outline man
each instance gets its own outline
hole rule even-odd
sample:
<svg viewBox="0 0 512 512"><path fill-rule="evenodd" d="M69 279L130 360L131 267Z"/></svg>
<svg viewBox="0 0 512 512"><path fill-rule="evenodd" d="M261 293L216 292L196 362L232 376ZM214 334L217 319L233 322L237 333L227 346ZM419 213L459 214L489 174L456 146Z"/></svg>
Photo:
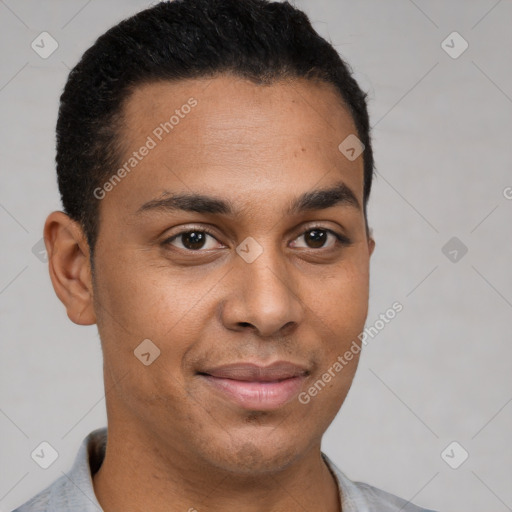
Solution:
<svg viewBox="0 0 512 512"><path fill-rule="evenodd" d="M50 214L44 227L52 283L72 322L82 325L98 324L103 350L108 429L98 429L85 438L72 470L17 511L209 511L280 512L296 510L329 512L425 510L368 485L350 481L321 450L321 439L347 395L356 370L368 305L369 263L375 244L368 228L366 209L372 183L373 161L365 96L334 49L316 34L305 15L288 4L255 0L179 0L161 3L117 25L100 37L71 72L62 97L57 126L57 171L64 211ZM349 350L354 356L342 365L337 358Z"/></svg>

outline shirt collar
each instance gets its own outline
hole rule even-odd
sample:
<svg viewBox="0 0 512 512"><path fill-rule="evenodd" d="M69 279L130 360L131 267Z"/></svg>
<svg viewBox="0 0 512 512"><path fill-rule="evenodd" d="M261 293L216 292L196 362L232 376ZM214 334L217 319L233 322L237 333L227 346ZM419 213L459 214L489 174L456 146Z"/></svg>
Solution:
<svg viewBox="0 0 512 512"><path fill-rule="evenodd" d="M84 438L77 454L71 470L60 479L61 484L52 490L49 505L49 510L53 511L70 510L79 510L83 512L103 512L94 492L92 477L99 468L104 458L107 438L107 426L93 431Z"/></svg>

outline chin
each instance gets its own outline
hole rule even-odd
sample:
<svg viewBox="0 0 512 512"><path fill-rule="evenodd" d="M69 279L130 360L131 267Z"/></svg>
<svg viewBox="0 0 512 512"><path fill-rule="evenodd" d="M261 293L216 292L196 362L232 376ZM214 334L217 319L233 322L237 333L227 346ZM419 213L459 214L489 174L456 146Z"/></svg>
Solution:
<svg viewBox="0 0 512 512"><path fill-rule="evenodd" d="M209 443L210 450L204 456L213 465L225 471L242 474L253 475L281 471L294 461L306 447L297 447L297 436L293 433L281 432L281 435L276 435L272 438L267 428L261 428L261 433L255 433L238 438L233 435L227 438L227 444L218 444L214 447Z"/></svg>

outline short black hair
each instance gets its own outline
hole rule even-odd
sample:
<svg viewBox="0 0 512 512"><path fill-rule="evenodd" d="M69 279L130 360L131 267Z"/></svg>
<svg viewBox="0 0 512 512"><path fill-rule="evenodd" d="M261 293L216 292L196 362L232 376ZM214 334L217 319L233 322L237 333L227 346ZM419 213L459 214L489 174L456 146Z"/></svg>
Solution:
<svg viewBox="0 0 512 512"><path fill-rule="evenodd" d="M280 79L304 78L332 84L351 113L360 140L364 145L364 216L368 233L366 206L370 195L374 165L366 100L367 96L353 78L350 66L344 62L333 47L314 30L306 14L287 2L273 2L266 0L174 0L159 3L119 23L100 36L71 71L61 97L56 131L57 139L56 162L59 188L64 210L72 219L80 223L85 233L92 257L99 227L99 200L92 192L111 176L120 164L121 154L120 130L124 102L136 87L146 83L210 77L225 73L248 79L258 84L267 84Z"/></svg>

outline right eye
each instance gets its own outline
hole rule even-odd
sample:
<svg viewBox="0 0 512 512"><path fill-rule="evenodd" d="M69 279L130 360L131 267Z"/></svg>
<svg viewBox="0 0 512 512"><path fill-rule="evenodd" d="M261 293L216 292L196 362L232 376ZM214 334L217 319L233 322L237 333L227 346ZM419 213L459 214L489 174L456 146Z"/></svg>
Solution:
<svg viewBox="0 0 512 512"><path fill-rule="evenodd" d="M204 228L199 229L190 229L186 231L182 231L166 239L163 243L165 245L172 245L182 250L199 252L202 249L208 250L215 249L215 244L210 243L210 247L205 248L205 244L207 244L209 238L216 240L212 233ZM182 245L175 245L176 240Z"/></svg>

